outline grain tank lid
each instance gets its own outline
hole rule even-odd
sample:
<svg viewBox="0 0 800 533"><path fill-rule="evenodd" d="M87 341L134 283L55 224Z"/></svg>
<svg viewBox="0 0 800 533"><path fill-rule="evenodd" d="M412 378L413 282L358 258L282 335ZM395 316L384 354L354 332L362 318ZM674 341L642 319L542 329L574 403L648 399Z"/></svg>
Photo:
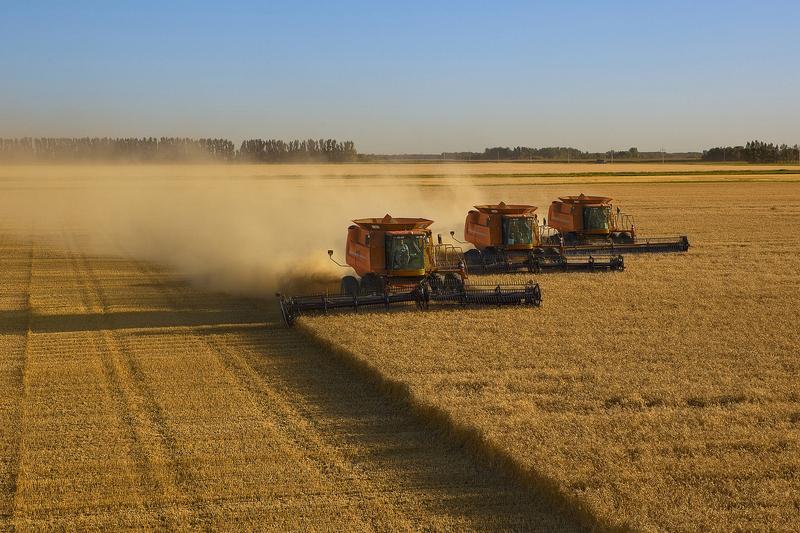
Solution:
<svg viewBox="0 0 800 533"><path fill-rule="evenodd" d="M612 203L612 198L608 197L596 196L590 196L581 194L577 196L565 196L559 197L559 200L564 203L571 204L599 204L604 205Z"/></svg>
<svg viewBox="0 0 800 533"><path fill-rule="evenodd" d="M365 229L372 230L396 231L422 229L428 228L434 221L422 218L394 218L388 214L381 218L366 218L353 220L353 223Z"/></svg>
<svg viewBox="0 0 800 533"><path fill-rule="evenodd" d="M503 201L498 204L477 205L473 206L480 212L486 214L498 214L513 215L532 214L537 208L536 206L519 204L505 204Z"/></svg>

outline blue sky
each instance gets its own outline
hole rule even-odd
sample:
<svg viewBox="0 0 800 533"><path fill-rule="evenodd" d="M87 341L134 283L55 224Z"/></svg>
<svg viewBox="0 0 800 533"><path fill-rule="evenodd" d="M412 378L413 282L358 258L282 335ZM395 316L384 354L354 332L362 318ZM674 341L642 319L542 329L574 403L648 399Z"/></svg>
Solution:
<svg viewBox="0 0 800 533"><path fill-rule="evenodd" d="M721 144L738 144L752 138L800 144L800 2L312 2L141 2L4 2L0 9L0 135L222 136L237 140L251 137L352 139L363 152L432 152L478 149L491 145L569 145L592 150L619 148L690 150Z"/></svg>

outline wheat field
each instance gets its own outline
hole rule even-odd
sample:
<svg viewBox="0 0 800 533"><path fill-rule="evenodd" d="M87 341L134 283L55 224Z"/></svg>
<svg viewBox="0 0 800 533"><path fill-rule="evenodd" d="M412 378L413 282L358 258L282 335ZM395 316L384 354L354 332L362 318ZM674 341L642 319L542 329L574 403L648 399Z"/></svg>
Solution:
<svg viewBox="0 0 800 533"><path fill-rule="evenodd" d="M624 273L540 275L544 301L542 309L502 309L375 314L352 329L348 316L306 317L301 326L319 341L372 370L389 383L395 384L416 403L490 452L508 458L520 476L563 497L602 528L661 531L795 530L800 520L800 392L797 328L800 321L800 253L800 186L793 184L695 184L612 185L590 190L619 198L640 220L641 231L689 234L692 246L688 253L628 257ZM545 186L504 186L491 197L522 201L526 196L555 195L564 189ZM499 281L515 279L507 275L490 279Z"/></svg>
<svg viewBox="0 0 800 533"><path fill-rule="evenodd" d="M656 178L670 176L669 181L696 180L718 180L723 181L760 176L768 179L797 180L798 168L796 164L777 165L732 163L632 163L597 164L590 163L485 162L481 163L362 163L322 164L240 164L232 165L184 164L121 165L116 164L72 165L37 164L33 165L0 165L0 176L4 181L23 180L28 183L45 182L91 183L100 180L116 181L134 179L150 182L163 180L192 181L209 177L228 180L245 179L306 178L312 176L343 180L387 178L395 181L402 178L430 179L439 177L470 178L491 178L490 186L505 177L519 178L538 177L537 183L547 183L546 178L561 181L566 177L579 176L581 183L597 180L639 181L643 178Z"/></svg>
<svg viewBox="0 0 800 533"><path fill-rule="evenodd" d="M800 296L800 183L777 167L637 164L638 174L621 176L634 165L486 165L62 166L30 165L0 169L0 529L187 528L353 530L579 530L585 528L660 531L792 530L800 517L800 408L797 328ZM612 195L635 214L641 233L688 233L693 246L688 253L627 257L625 272L539 276L545 301L540 309L437 310L302 317L294 331L280 325L273 296L248 284L209 289L208 273L241 264L222 261L199 271L194 263L216 259L184 244L182 200L195 188L237 188L266 203L266 181L291 188L300 176L323 177L338 187L365 188L359 201L388 194L415 201L411 216L431 214L454 228L473 200L546 203L557 195L579 193ZM123 196L168 181L173 217L143 211L165 227L166 244L193 257L175 262L175 253L140 255L143 243L116 242L97 227L109 217L76 218L63 204L75 204L80 212L124 210L123 202L104 204L91 191L107 182L124 182ZM248 218L257 202L233 213L223 201L187 225L204 247L219 248L226 257L240 241L225 218ZM313 223L286 217L287 225L255 227L248 237ZM319 240L302 233L303 247L323 256L329 233ZM692 174L700 170L764 171L759 174ZM337 205L343 219L373 215ZM201 218L209 218L220 234L205 233ZM496 276L481 281L520 280L515 276ZM345 231L326 219L334 236ZM398 189L416 189L414 196L399 195Z"/></svg>
<svg viewBox="0 0 800 533"><path fill-rule="evenodd" d="M0 242L0 394L0 530L194 529L267 530L420 530L509 529L573 531L581 527L566 513L554 509L542 492L529 489L493 464L476 462L471 455L410 414L404 404L386 397L382 391L281 325L273 303L193 289L175 272L129 258L96 255L86 250L80 231L72 229L56 234L37 230L34 239L21 239L22 228L5 227Z"/></svg>

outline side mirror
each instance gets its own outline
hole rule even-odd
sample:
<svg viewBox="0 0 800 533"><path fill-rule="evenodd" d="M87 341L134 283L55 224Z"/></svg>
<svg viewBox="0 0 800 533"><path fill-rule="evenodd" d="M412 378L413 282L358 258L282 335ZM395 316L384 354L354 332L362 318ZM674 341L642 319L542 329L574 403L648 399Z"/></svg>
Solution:
<svg viewBox="0 0 800 533"><path fill-rule="evenodd" d="M330 250L327 250L327 252L330 258L331 256L332 258L334 251L332 249L328 249Z"/></svg>
<svg viewBox="0 0 800 533"><path fill-rule="evenodd" d="M437 236L438 244L441 245L443 243L442 236L441 234L437 234Z"/></svg>
<svg viewBox="0 0 800 533"><path fill-rule="evenodd" d="M451 230L449 233L451 237L454 237L455 232Z"/></svg>

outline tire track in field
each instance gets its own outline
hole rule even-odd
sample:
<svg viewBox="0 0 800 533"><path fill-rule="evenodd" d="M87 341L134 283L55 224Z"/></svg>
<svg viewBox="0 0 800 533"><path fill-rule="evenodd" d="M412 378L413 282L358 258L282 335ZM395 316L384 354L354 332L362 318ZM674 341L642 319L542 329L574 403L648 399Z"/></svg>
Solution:
<svg viewBox="0 0 800 533"><path fill-rule="evenodd" d="M447 516L458 528L536 530L556 531L581 529L574 521L553 510L534 493L521 485L509 474L487 465L476 465L472 456L408 414L405 406L387 399L384 394L320 350L308 347L308 342L295 331L288 330L278 323L277 311L259 311L268 323L264 325L237 328L233 334L211 329L203 334L195 328L194 337L200 340L216 355L235 381L258 403L264 412L278 417L287 434L302 448L311 449L310 456L335 477L359 481L342 487L342 494L355 502L366 516L381 516L389 510L393 519L408 513L406 506L410 498L434 515ZM167 286L146 266L140 263L140 269L169 295L171 305L176 308L186 291ZM402 516L411 529L430 529L430 522ZM376 521L373 525L380 529L396 527L396 523Z"/></svg>
<svg viewBox="0 0 800 533"><path fill-rule="evenodd" d="M181 440L173 434L179 427L174 427L149 384L150 378L136 360L147 353L136 352L142 348L131 341L130 332L118 332L115 326L110 331L105 331L120 354L124 354L125 363L138 388L147 398L147 413L156 422L158 431L167 441L164 448L169 451L169 462L178 492L172 495L185 505L178 515L184 518L180 526L196 529L226 524L223 518L230 508L240 507L257 509L265 505L262 498L228 493L201 492L208 484L209 480L202 477L192 457L192 450L199 442ZM289 446L289 451L300 449L308 445L282 430L280 438L274 440L276 412L268 409L261 413L261 421L254 421L254 425L265 424L264 433L273 439L269 444L279 447ZM183 338L181 331L169 326L166 332L172 332L170 342L178 341L183 345L190 345L199 360L203 359L203 350L211 359L218 360L218 354L194 334ZM102 303L105 310L109 310L109 301L102 281L85 254L79 254L93 291ZM177 311L180 307L164 283L135 262L140 273L153 280L159 294L168 300L168 307ZM290 493L281 494L279 489L278 494L272 494L265 506L269 508L294 505L291 500L297 496ZM374 507L366 516L373 516L373 522L381 524L380 528L386 530L397 523L382 522L381 515L387 510ZM329 499L334 492L330 490L317 493L311 489L302 491L303 499ZM145 344L151 355L154 347L159 352L170 347L162 339ZM213 410L200 410L204 419L215 416ZM288 454L280 459L291 464L293 458ZM305 468L300 458L294 468ZM241 384L233 383L233 390L241 389ZM219 450L220 457L225 457L227 451ZM170 406L178 411L179 402ZM220 364L220 368L227 373L227 369ZM114 326L113 313L110 326ZM359 529L368 527L366 522ZM213 420L203 420L212 424Z"/></svg>
<svg viewBox="0 0 800 533"><path fill-rule="evenodd" d="M61 249L42 250L38 276L33 255L27 272L35 282L27 295L44 315L31 315L31 399L26 403L30 426L20 442L31 441L28 452L18 456L28 464L19 494L21 506L8 526L35 528L56 524L80 529L103 525L171 529L274 524L275 529L298 529L298 525L363 530L426 529L575 530L573 523L543 507L536 497L497 468L475 463L471 455L412 415L382 390L324 351L310 345L302 334L279 326L277 312L260 309L260 302L198 291L145 264L88 255L80 240L64 232ZM86 390L92 399L86 412L95 421L107 420L107 426L91 427L85 437L98 438L113 448L109 453L85 452L71 443L80 427L69 414ZM74 329L74 318L60 322L52 317L82 317L93 319L82 328ZM79 488L77 496L54 492L53 484ZM50 412L55 424L43 434L38 431ZM97 464L113 475L95 480ZM66 401L63 410L43 408L47 403ZM215 411L221 393L234 399ZM40 459L54 456L60 454L50 467Z"/></svg>
<svg viewBox="0 0 800 533"><path fill-rule="evenodd" d="M124 424L130 455L137 470L140 496L143 506L158 513L159 521L164 528L173 529L186 525L180 516L203 514L197 498L192 495L191 487L193 482L187 468L181 468L182 460L179 454L175 436L171 432L165 416L132 353L119 341L114 317L109 305L109 300L94 268L73 237L69 245L71 259L80 273L85 299L97 302L105 315L107 328L99 330L100 341L106 350L100 355L110 391L114 398L117 416Z"/></svg>
<svg viewBox="0 0 800 533"><path fill-rule="evenodd" d="M10 347L3 343L3 352L0 356L0 365L9 378L9 383L3 383L3 390L6 401L3 426L1 430L2 439L8 447L0 463L4 466L0 480L0 525L7 524L10 529L14 517L17 488L19 482L22 439L22 429L24 425L24 403L26 387L26 369L29 356L29 344L31 332L31 304L30 293L34 264L34 245L29 242L26 256L27 264L27 276L21 293L24 304L21 315L13 322L20 321L18 327L25 332L16 332L13 326L10 332ZM8 240L4 239L0 252L6 258ZM2 274L7 274L4 267ZM12 313L19 310L11 309Z"/></svg>
<svg viewBox="0 0 800 533"><path fill-rule="evenodd" d="M238 346L231 346L215 336L193 333L192 337L207 349L229 373L236 386L242 388L256 401L263 415L276 420L287 441L294 442L297 449L311 450L305 455L315 463L320 471L325 471L327 476L337 479L359 481L342 487L339 492L352 500L362 516L371 517L370 525L379 530L396 529L399 521L411 526L402 516L405 512L384 499L378 503L372 498L364 498L363 488L358 485L370 484L369 493L374 495L382 492L361 473L356 471L353 464L314 426L312 419L293 406L291 397L283 390L278 390L260 375L237 351ZM165 285L160 277L144 264L138 262L139 270L159 286L173 308L180 308L181 298L189 292ZM288 339L278 334L277 342L285 347ZM259 324L258 330L267 331Z"/></svg>
<svg viewBox="0 0 800 533"><path fill-rule="evenodd" d="M315 462L317 470L324 471L328 477L340 480L352 480L360 476L347 467L347 462L334 448L327 445L321 437L302 416L298 414L284 396L270 386L234 351L220 343L212 341L207 337L192 333L191 338L201 346L224 367L236 387L245 390L247 394L256 399L262 417L277 422L281 434L287 442L294 442L294 448L308 450L305 457ZM354 505L360 508L360 515L372 518L369 525L380 530L389 530L397 527L398 521L402 521L402 510L392 509L389 514L385 500L379 507L370 499L352 498ZM176 309L181 307L182 296L187 296L187 292L168 286L157 273L141 262L135 262L140 272L149 278L164 296L171 308ZM341 489L338 494L346 494ZM386 519L386 515L391 516L391 520Z"/></svg>
<svg viewBox="0 0 800 533"><path fill-rule="evenodd" d="M309 458L316 463L318 469L325 471L328 476L338 479L355 479L362 477L352 469L346 458L327 442L308 420L291 405L291 400L264 381L242 358L238 353L225 343L200 339L195 335L219 360L239 386L244 388L250 396L254 398L262 412L276 419L288 440L295 442L298 448L310 449ZM384 500L380 506L376 506L374 500L357 498L361 491L339 491L343 495L347 495L360 510L361 515L372 517L371 525L380 530L388 530L397 527L397 518L402 515L402 510L390 505ZM384 521L384 516L391 516L393 521ZM373 494L378 491L370 490Z"/></svg>
<svg viewBox="0 0 800 533"><path fill-rule="evenodd" d="M142 514L143 498L142 488L148 478L146 467L146 455L137 447L138 441L134 429L129 425L131 418L126 406L126 393L120 385L121 379L115 367L108 356L109 348L104 344L103 331L86 331L77 334L72 341L85 353L98 361L102 376L99 385L111 401L114 418L121 424L123 440L114 443L122 448L128 461L127 475L132 482L127 488L132 491L132 501L125 505L135 507L134 513ZM77 288L77 296L84 313L93 313L104 306L85 278L85 267L74 252L75 246L71 235L63 230L58 237L53 236L54 244L60 244L59 248L50 250L48 259L51 263L62 264L69 269L73 282ZM31 475L33 488L24 516L17 516L17 523L30 525L56 516L62 518L67 513L81 516L88 515L98 510L98 504L89 507L88 503L78 502L77 509L70 505L64 510L64 501L55 507L53 502L43 501L36 487L43 482L52 481L54 476L64 476L61 470L57 468L49 471L34 470ZM45 356L52 348L61 347L67 340L60 338L61 332L36 333L36 320L31 328L42 346L41 356ZM103 415L103 405L99 403L92 407L92 415ZM50 395L46 392L39 392L48 396L49 401L59 401L55 391ZM58 288L44 285L43 291L63 289L63 281ZM93 454L81 459L85 462L96 459ZM47 291L44 295L46 300L53 294ZM70 427L66 426L59 431L68 432ZM79 469L79 475L89 475ZM106 488L98 481L101 491ZM60 270L53 277L64 273ZM71 408L67 404L65 413Z"/></svg>
<svg viewBox="0 0 800 533"><path fill-rule="evenodd" d="M233 335L208 334L222 350L234 355L258 380L267 382L310 427L309 432L318 435L330 449L341 450L342 460L368 480L371 495L380 494L383 501L393 501L401 511L410 497L431 516L445 517L453 522L444 528L560 531L581 529L573 520L552 509L539 493L523 486L510 473L478 460L450 438L411 414L406 404L392 400L381 390L325 351L309 346L307 340L295 331L284 329L275 313L266 328L242 330ZM431 529L427 520L417 518L412 524L413 529Z"/></svg>
<svg viewBox="0 0 800 533"><path fill-rule="evenodd" d="M140 513L155 527L196 529L238 521L277 521L301 511L313 526L328 518L356 529L446 529L575 530L574 523L542 507L541 502L501 471L475 462L470 454L409 414L406 407L388 399L382 391L326 353L310 346L302 335L277 325L277 313L260 311L258 302L205 293L171 281L172 274L135 262L117 265L87 254L76 239L64 235L69 253L62 259L70 265L83 311L99 318L93 328L78 334L101 367L100 378L110 399L106 409L120 429L108 429L120 442L118 455L129 465L135 498L116 498L62 511L39 502L25 520L43 525L54 519L63 524L111 524L124 519L136 524ZM178 378L178 394L192 377L176 374L184 363L203 365L191 375L198 378L196 397L173 396L171 376ZM214 413L215 390L203 391L204 386L220 387L244 405ZM176 320L146 322L151 308L174 314ZM274 447L275 453L254 454L251 468L245 461L250 447ZM218 311L215 324L196 319L200 311ZM205 454L219 431L219 459ZM61 333L38 333L34 334L58 346ZM274 488L251 490L252 482L269 484L275 473ZM124 318L130 308L143 317L139 322ZM281 478L280 464L298 473ZM194 405L199 410L194 416L184 410ZM238 414L228 423L220 414ZM303 487L302 479L322 480ZM191 434L197 423L206 429ZM82 476L81 469L65 475ZM134 263L139 273L127 272Z"/></svg>

